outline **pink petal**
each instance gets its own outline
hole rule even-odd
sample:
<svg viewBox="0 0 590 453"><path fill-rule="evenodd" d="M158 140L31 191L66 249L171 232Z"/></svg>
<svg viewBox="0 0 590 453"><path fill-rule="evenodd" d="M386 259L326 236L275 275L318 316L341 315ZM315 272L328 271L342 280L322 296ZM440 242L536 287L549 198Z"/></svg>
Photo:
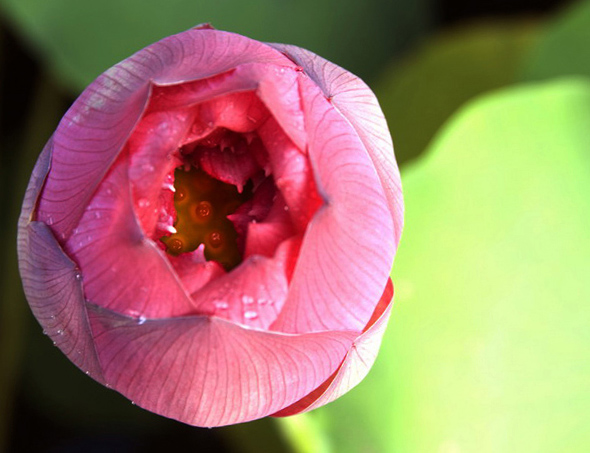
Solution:
<svg viewBox="0 0 590 453"><path fill-rule="evenodd" d="M298 231L304 231L322 201L317 194L312 172L307 155L298 148L283 131L273 116L267 120L259 129L258 133L265 147L268 151L269 160L276 186L280 191L285 201L291 217Z"/></svg>
<svg viewBox="0 0 590 453"><path fill-rule="evenodd" d="M390 209L393 215L395 234L395 243L398 245L403 226L403 201L400 176L394 155L391 139L384 116L376 98L370 89L362 80L338 66L307 50L292 45L276 44L269 44L282 52L303 68L312 80L318 85L334 106L351 124L356 131L369 153L384 187Z"/></svg>
<svg viewBox="0 0 590 453"><path fill-rule="evenodd" d="M152 240L145 236L134 214L127 174L127 161L121 160L111 171L87 207L79 224L67 242L66 250L83 270L84 289L87 299L98 305L135 317L166 317L183 315L194 312L193 304L163 253Z"/></svg>
<svg viewBox="0 0 590 453"><path fill-rule="evenodd" d="M228 93L244 92L256 90L257 95L271 112L278 123L284 131L299 149L305 149L306 141L303 124L303 118L297 81L299 74L298 70L286 57L284 62L280 63L265 62L265 64L256 63L250 64L243 64L230 71L205 80L201 80L177 86L156 88L154 94L154 109L160 109L181 108L197 104ZM242 121L253 115L247 115Z"/></svg>
<svg viewBox="0 0 590 453"><path fill-rule="evenodd" d="M301 400L273 415L283 417L309 411L329 403L340 397L361 382L366 376L372 367L378 353L383 335L385 331L392 307L393 287L390 279L382 297L378 304L372 317L362 333L353 343L352 347L338 370L322 385Z"/></svg>
<svg viewBox="0 0 590 453"><path fill-rule="evenodd" d="M210 282L226 273L224 269L216 261L206 261L204 254L204 245L202 244L195 251L182 254L178 256L169 258L183 286L188 294L196 293L198 291Z"/></svg>
<svg viewBox="0 0 590 453"><path fill-rule="evenodd" d="M246 243L244 257L248 257L256 254L271 257L280 243L295 234L289 213L285 209L286 205L283 200L281 195L277 194L276 198L268 215L263 222L249 223L247 227Z"/></svg>
<svg viewBox="0 0 590 453"><path fill-rule="evenodd" d="M287 297L288 285L284 260L256 256L252 256L231 272L218 278L192 296L198 311L202 313L211 313L226 320L254 328L265 329L276 319Z"/></svg>
<svg viewBox="0 0 590 453"><path fill-rule="evenodd" d="M225 72L242 64L259 63L294 66L291 61L269 46L236 34L207 29L194 29L164 39L142 50L108 70L96 79L80 96L62 119L53 139L55 151L51 162L52 170L47 180L39 207L39 219L45 221L51 215L54 221L53 228L60 238L67 238L78 222L90 198L116 158L144 110L149 96L151 84L172 84L204 78Z"/></svg>
<svg viewBox="0 0 590 453"><path fill-rule="evenodd" d="M308 226L293 277L288 300L272 329L287 332L306 332L322 330L362 330L370 318L376 303L380 299L389 276L395 252L395 235L391 213L381 183L371 159L350 123L335 110L318 88L309 79L301 78L301 90L309 143L309 155L319 192L326 201L316 214Z"/></svg>
<svg viewBox="0 0 590 453"><path fill-rule="evenodd" d="M44 331L73 363L89 375L100 382L105 382L94 346L85 308L85 299L79 270L63 251L50 230L43 222L32 222L19 230L19 265L25 294L34 315L42 326Z"/></svg>
<svg viewBox="0 0 590 453"><path fill-rule="evenodd" d="M184 110L185 111L156 112L149 114L143 118L137 127L128 143L131 161L129 165L129 178L133 188L133 198L135 202L135 210L144 232L149 236L153 235L162 212L158 200L163 190L163 183L167 181L166 176L172 173L176 165L173 155L188 131L194 118L194 113ZM174 199L172 193L169 189L170 198ZM170 180L167 184L173 184Z"/></svg>
<svg viewBox="0 0 590 453"><path fill-rule="evenodd" d="M198 159L199 165L203 170L216 179L237 186L239 191L241 192L246 183L259 169L257 163L252 155L249 151L246 143L243 141L230 148L218 149L220 148L204 148L198 149Z"/></svg>
<svg viewBox="0 0 590 453"><path fill-rule="evenodd" d="M295 336L246 329L214 317L190 317L139 322L95 306L88 312L106 382L140 406L165 416L198 426L217 426L247 421L274 413L298 400L325 381L341 363L355 336L349 332L325 332Z"/></svg>
<svg viewBox="0 0 590 453"><path fill-rule="evenodd" d="M38 215L34 211L38 201L38 198L43 188L48 173L50 169L53 149L53 137L51 137L46 144L37 160L36 164L33 170L24 198L19 219L19 239L30 222L38 219ZM46 218L46 223L50 225L54 223L53 217Z"/></svg>

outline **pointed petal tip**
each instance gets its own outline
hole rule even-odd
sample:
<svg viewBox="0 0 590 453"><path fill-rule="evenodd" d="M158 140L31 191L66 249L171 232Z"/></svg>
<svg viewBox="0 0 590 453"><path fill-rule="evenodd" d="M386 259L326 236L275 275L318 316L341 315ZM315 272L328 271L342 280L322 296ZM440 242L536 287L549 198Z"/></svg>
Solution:
<svg viewBox="0 0 590 453"><path fill-rule="evenodd" d="M208 23L202 23L195 26L190 29L192 30L217 30L211 25L213 24L206 22Z"/></svg>

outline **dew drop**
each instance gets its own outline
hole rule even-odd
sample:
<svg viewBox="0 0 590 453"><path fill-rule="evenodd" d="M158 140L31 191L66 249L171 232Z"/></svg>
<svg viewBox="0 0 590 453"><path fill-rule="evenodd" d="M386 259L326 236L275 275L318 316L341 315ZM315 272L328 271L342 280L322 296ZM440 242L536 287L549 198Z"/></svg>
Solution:
<svg viewBox="0 0 590 453"><path fill-rule="evenodd" d="M174 193L176 190L173 184L167 182L163 184L163 188L168 190Z"/></svg>
<svg viewBox="0 0 590 453"><path fill-rule="evenodd" d="M176 228L174 226L165 224L159 224L156 226L162 230L163 230L171 234L176 234L177 232Z"/></svg>
<svg viewBox="0 0 590 453"><path fill-rule="evenodd" d="M138 325L141 325L145 323L146 319L144 316L140 316L137 321Z"/></svg>
<svg viewBox="0 0 590 453"><path fill-rule="evenodd" d="M245 305L249 305L253 303L254 303L254 298L253 298L250 296L244 295L241 300Z"/></svg>
<svg viewBox="0 0 590 453"><path fill-rule="evenodd" d="M75 275L75 279L79 281L82 280L82 274L80 272L76 272Z"/></svg>
<svg viewBox="0 0 590 453"><path fill-rule="evenodd" d="M94 216L96 219L100 219L101 217L101 213L99 211L95 211Z"/></svg>
<svg viewBox="0 0 590 453"><path fill-rule="evenodd" d="M215 307L220 310L225 310L229 308L229 305L227 301L226 301L219 300L214 302Z"/></svg>
<svg viewBox="0 0 590 453"><path fill-rule="evenodd" d="M154 166L150 164L143 164L142 167L143 170L147 172L153 172L154 170Z"/></svg>
<svg viewBox="0 0 590 453"><path fill-rule="evenodd" d="M46 224L50 226L53 225L54 221L52 217L50 215L47 219Z"/></svg>
<svg viewBox="0 0 590 453"><path fill-rule="evenodd" d="M59 335L63 335L64 331L63 333L63 330L59 329L55 332Z"/></svg>
<svg viewBox="0 0 590 453"><path fill-rule="evenodd" d="M140 208L144 208L149 206L150 204L149 200L145 199L146 198L142 198L138 200L138 205Z"/></svg>
<svg viewBox="0 0 590 453"><path fill-rule="evenodd" d="M258 317L258 313L254 311L247 311L244 313L244 317L249 320L252 320L257 318Z"/></svg>

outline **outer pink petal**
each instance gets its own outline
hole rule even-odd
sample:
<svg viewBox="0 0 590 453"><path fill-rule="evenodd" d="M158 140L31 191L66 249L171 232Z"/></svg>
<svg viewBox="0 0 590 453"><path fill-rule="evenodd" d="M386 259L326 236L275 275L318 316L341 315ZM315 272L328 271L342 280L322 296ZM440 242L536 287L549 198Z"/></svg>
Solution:
<svg viewBox="0 0 590 453"><path fill-rule="evenodd" d="M52 146L51 138L39 158L34 170L25 198L19 222L18 241L19 266L25 293L34 314L44 330L61 350L80 368L97 380L103 382L102 374L93 342L84 306L84 296L79 271L76 266L65 254L49 229L45 224L31 220L31 214L49 168Z"/></svg>
<svg viewBox="0 0 590 453"><path fill-rule="evenodd" d="M21 275L26 296L33 313L46 333L70 360L87 374L100 382L104 381L92 338L84 304L85 300L79 269L65 254L47 226L40 222L32 222L21 233L19 248L21 258L19 262Z"/></svg>
<svg viewBox="0 0 590 453"><path fill-rule="evenodd" d="M53 169L47 179L39 211L39 220L46 222L50 215L53 219L52 228L60 238L67 238L77 223L96 188L119 153L145 108L152 83L163 84L173 84L212 76L227 71L240 65L257 62L293 66L292 62L279 52L264 44L236 34L206 29L194 29L167 38L144 49L103 73L79 97L63 118L54 136L54 152L51 164Z"/></svg>
<svg viewBox="0 0 590 453"><path fill-rule="evenodd" d="M67 252L79 265L82 270L86 297L94 303L131 316L140 317L166 317L183 315L195 312L195 307L173 270L171 265L162 252L153 241L144 235L133 210L127 172L128 168L126 160L120 160L112 170L88 205L78 227L73 232L66 245Z"/></svg>
<svg viewBox="0 0 590 453"><path fill-rule="evenodd" d="M288 299L281 313L271 328L287 332L305 332L330 329L339 330L349 329L361 331L368 322L388 280L396 247L393 221L380 179L364 146L351 126L328 101L320 90L309 79L301 78L302 100L309 140L309 157L316 179L316 184L325 201L308 226L293 277Z"/></svg>
<svg viewBox="0 0 590 453"><path fill-rule="evenodd" d="M393 146L384 116L376 98L370 89L362 80L340 67L307 50L292 45L276 44L269 44L282 52L303 68L310 77L322 90L332 103L352 125L367 149L376 168L388 199L390 209L393 214L396 245L399 241L403 226L403 213L404 209L400 176L393 152Z"/></svg>
<svg viewBox="0 0 590 453"><path fill-rule="evenodd" d="M165 416L198 426L218 426L247 421L271 414L293 403L319 386L337 369L356 335L348 332L327 332L293 336L245 329L215 317L192 317L147 321L141 323L95 306L89 310L96 345L106 382L140 406Z"/></svg>
<svg viewBox="0 0 590 453"><path fill-rule="evenodd" d="M390 279L387 286L371 320L363 332L353 343L352 347L340 367L324 384L301 400L273 415L278 416L287 416L309 411L329 403L340 397L361 382L369 372L375 360L391 313L393 292L393 286Z"/></svg>

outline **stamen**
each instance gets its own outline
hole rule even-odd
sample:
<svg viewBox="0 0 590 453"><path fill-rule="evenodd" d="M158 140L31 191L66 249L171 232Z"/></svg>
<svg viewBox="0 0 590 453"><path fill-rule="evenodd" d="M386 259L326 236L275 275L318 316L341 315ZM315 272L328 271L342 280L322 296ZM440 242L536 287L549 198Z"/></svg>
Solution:
<svg viewBox="0 0 590 453"><path fill-rule="evenodd" d="M193 251L204 243L204 255L207 260L214 260L221 264L226 270L230 270L241 262L241 253L238 247L237 235L232 222L227 218L232 214L246 201L252 197L251 184L247 184L242 193L238 192L236 186L214 179L203 171L193 167L188 171L184 171L184 167L179 167L175 172L175 186L174 203L176 211L176 220L173 227L169 225L163 229L172 235L160 238L166 246L169 254L174 255Z"/></svg>

